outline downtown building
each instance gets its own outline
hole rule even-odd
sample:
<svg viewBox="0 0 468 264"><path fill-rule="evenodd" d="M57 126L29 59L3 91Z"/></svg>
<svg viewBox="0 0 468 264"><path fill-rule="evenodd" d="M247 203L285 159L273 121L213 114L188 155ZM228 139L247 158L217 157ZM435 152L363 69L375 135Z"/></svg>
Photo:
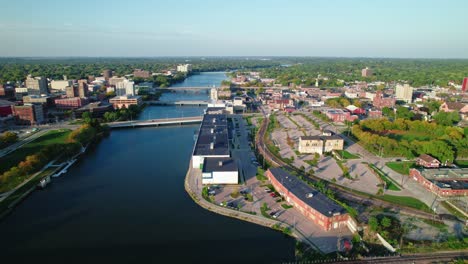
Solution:
<svg viewBox="0 0 468 264"><path fill-rule="evenodd" d="M134 105L138 106L142 105L143 101L141 96L137 96L126 95L122 96L117 96L110 99L109 102L110 103L113 105L114 109L119 109L125 107L125 108L129 108L129 106Z"/></svg>
<svg viewBox="0 0 468 264"><path fill-rule="evenodd" d="M378 109L381 109L385 107L392 108L395 106L396 100L395 98L391 97L385 97L382 91L377 91L373 99L373 106Z"/></svg>
<svg viewBox="0 0 468 264"><path fill-rule="evenodd" d="M362 69L361 73L362 77L371 77L373 75L373 71L367 67L363 69Z"/></svg>
<svg viewBox="0 0 468 264"><path fill-rule="evenodd" d="M187 73L192 71L192 65L190 64L182 64L177 66L177 70L178 72L182 72Z"/></svg>
<svg viewBox="0 0 468 264"><path fill-rule="evenodd" d="M40 124L44 122L44 113L43 106L40 104L23 104L25 105L17 106L15 105L11 106L12 112L13 117L14 115L15 121L16 123L20 125L35 125Z"/></svg>
<svg viewBox="0 0 468 264"><path fill-rule="evenodd" d="M335 151L343 150L344 146L344 142L343 138L332 134L334 133L327 131L329 132L325 132L320 136L302 136L299 138L298 151L301 153L309 153L307 154L317 153L321 155L324 153Z"/></svg>
<svg viewBox="0 0 468 264"><path fill-rule="evenodd" d="M28 90L28 95L37 95L39 96L44 94L48 94L48 82L46 78L44 77L33 77L30 75L28 75L25 81L25 86Z"/></svg>
<svg viewBox="0 0 468 264"><path fill-rule="evenodd" d="M395 90L395 94L396 100L405 101L406 103L410 103L412 102L413 90L413 86L412 88L409 84L405 84L403 85L397 84Z"/></svg>
<svg viewBox="0 0 468 264"><path fill-rule="evenodd" d="M357 225L355 221L347 212L344 208L320 192L310 186L295 176L280 168L270 168L266 173L266 175L275 189L288 203L292 205L306 217L326 231L337 230L348 227L353 233L357 231Z"/></svg>
<svg viewBox="0 0 468 264"><path fill-rule="evenodd" d="M222 109L208 108L206 113L203 118L197 137L192 156L192 168L201 170L202 179L202 184L238 184L239 180L239 176L237 160L235 160L230 157L229 143L229 137L227 120L227 116Z"/></svg>
<svg viewBox="0 0 468 264"><path fill-rule="evenodd" d="M464 196L468 195L468 168L441 168L437 169L411 169L409 176L421 185L426 189L442 197L459 196Z"/></svg>

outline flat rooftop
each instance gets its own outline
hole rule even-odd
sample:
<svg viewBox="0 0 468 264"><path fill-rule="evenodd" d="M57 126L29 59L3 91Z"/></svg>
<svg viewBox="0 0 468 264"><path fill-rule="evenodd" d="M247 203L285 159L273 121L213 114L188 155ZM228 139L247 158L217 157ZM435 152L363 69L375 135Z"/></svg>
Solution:
<svg viewBox="0 0 468 264"><path fill-rule="evenodd" d="M300 139L303 140L324 140L322 141L331 140L339 140L339 139L343 140L344 139L337 135L326 136L320 135L322 136L301 136Z"/></svg>
<svg viewBox="0 0 468 264"><path fill-rule="evenodd" d="M468 168L441 168L439 169L419 169L422 176L439 187L444 188L456 190L464 190L468 189Z"/></svg>
<svg viewBox="0 0 468 264"><path fill-rule="evenodd" d="M227 116L224 114L205 114L202 121L198 136L197 141L195 145L193 155L196 156L229 156L229 142L228 135Z"/></svg>
<svg viewBox="0 0 468 264"><path fill-rule="evenodd" d="M324 215L328 217L335 215L339 215L347 213L345 209L341 206L336 203L320 192L306 184L306 183L294 176L290 174L286 171L280 168L269 168L274 177L287 189L297 197L309 206Z"/></svg>
<svg viewBox="0 0 468 264"><path fill-rule="evenodd" d="M225 157L227 158L205 158L204 162L203 171L204 172L213 172L217 171L222 172L229 172L238 171L238 167L236 162L234 159Z"/></svg>

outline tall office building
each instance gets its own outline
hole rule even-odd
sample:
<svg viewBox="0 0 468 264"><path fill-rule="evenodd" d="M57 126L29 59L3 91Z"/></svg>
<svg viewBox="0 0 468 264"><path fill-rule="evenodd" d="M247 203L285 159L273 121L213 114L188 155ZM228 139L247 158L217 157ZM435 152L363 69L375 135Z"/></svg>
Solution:
<svg viewBox="0 0 468 264"><path fill-rule="evenodd" d="M395 96L397 100L406 101L404 102L410 103L412 102L413 88L408 84L406 84L402 85L398 84L396 87L396 89Z"/></svg>
<svg viewBox="0 0 468 264"><path fill-rule="evenodd" d="M126 95L130 96L134 96L135 95L134 82L126 79L125 79L122 81L117 83L116 86L116 95L119 96L124 96Z"/></svg>
<svg viewBox="0 0 468 264"><path fill-rule="evenodd" d="M112 70L108 69L103 70L103 74L102 72L104 78L106 79L104 80L107 80L112 77Z"/></svg>
<svg viewBox="0 0 468 264"><path fill-rule="evenodd" d="M86 98L88 95L88 87L87 80L85 79L80 79L82 80L78 80L78 96L81 98Z"/></svg>
<svg viewBox="0 0 468 264"><path fill-rule="evenodd" d="M78 97L78 93L77 88L73 86L70 86L65 88L66 94L67 97L69 98Z"/></svg>
<svg viewBox="0 0 468 264"><path fill-rule="evenodd" d="M367 67L364 69L362 69L362 77L369 77L373 75L373 71Z"/></svg>
<svg viewBox="0 0 468 264"><path fill-rule="evenodd" d="M40 104L25 104L22 106L17 106L15 105L11 106L12 110L12 114L15 118L17 124L28 125L32 125L39 124L44 122L44 115L43 106Z"/></svg>
<svg viewBox="0 0 468 264"><path fill-rule="evenodd" d="M44 77L33 77L29 74L26 79L25 84L26 88L28 88L28 94L31 95L35 95L48 94L48 82L46 78Z"/></svg>
<svg viewBox="0 0 468 264"><path fill-rule="evenodd" d="M466 77L463 79L462 88L462 92L467 92L468 90L468 77Z"/></svg>

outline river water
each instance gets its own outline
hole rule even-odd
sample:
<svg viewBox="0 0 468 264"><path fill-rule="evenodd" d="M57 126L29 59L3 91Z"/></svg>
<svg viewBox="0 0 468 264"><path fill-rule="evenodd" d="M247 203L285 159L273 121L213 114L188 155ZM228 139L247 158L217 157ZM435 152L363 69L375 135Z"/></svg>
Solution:
<svg viewBox="0 0 468 264"><path fill-rule="evenodd" d="M0 246L2 259L13 258L18 261L39 261L49 263L82 263L86 261L109 263L257 263L274 263L294 260L294 240L268 228L215 214L198 206L184 190L184 180L194 142L193 135L198 126L186 126L116 130L93 149L89 150L82 159L70 168L68 173L59 178L55 178L47 189L34 192L9 215L0 222ZM169 108L158 107L154 112L162 116L177 113ZM194 108L182 108L178 110L188 115ZM150 106L146 111L153 111Z"/></svg>

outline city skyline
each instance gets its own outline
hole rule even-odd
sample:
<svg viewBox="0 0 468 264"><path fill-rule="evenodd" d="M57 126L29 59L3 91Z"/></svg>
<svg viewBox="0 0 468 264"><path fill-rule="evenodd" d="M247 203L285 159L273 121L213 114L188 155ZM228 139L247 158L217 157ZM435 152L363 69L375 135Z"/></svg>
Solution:
<svg viewBox="0 0 468 264"><path fill-rule="evenodd" d="M64 3L52 0L38 2L27 0L21 3L11 2L3 4L4 14L0 19L0 30L4 40L0 45L0 57L10 56L33 57L37 56L122 57L195 56L283 56L362 57L433 58L468 58L468 36L461 34L468 23L463 17L468 3L456 0L446 1L435 0L406 2L400 0L389 3L382 1L292 1L258 1L254 3L239 1L220 4L215 1L182 1L175 5L166 2L137 0L128 5L126 1L101 1L97 2L86 0L79 3Z"/></svg>

